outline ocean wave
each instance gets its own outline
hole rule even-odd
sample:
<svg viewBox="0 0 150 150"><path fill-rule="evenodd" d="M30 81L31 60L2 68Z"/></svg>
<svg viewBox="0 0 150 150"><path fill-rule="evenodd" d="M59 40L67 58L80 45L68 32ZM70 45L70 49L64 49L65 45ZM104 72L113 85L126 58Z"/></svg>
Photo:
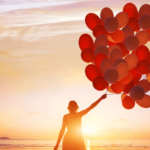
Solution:
<svg viewBox="0 0 150 150"><path fill-rule="evenodd" d="M119 148L123 147L124 148L150 148L150 146L139 146L125 145L118 145L112 144L112 145L98 146L88 146L86 147L95 148L112 148L110 147L115 148L116 147L117 148L121 147ZM13 144L0 144L0 147L16 147L17 148L22 147L26 148L24 147L32 147L43 148L54 147L54 145L25 145L19 144L21 145L17 144L19 145ZM60 146L58 147L63 147L61 146Z"/></svg>
<svg viewBox="0 0 150 150"><path fill-rule="evenodd" d="M150 140L112 140L90 140L90 143L87 144L86 139L85 141L85 145L86 143L87 147L100 148L118 148L120 147L125 148L130 148L128 147L135 148L150 148ZM55 146L56 142L56 140L0 140L0 147L40 147L38 148L47 147L51 147ZM62 146L62 143L60 143L60 146Z"/></svg>

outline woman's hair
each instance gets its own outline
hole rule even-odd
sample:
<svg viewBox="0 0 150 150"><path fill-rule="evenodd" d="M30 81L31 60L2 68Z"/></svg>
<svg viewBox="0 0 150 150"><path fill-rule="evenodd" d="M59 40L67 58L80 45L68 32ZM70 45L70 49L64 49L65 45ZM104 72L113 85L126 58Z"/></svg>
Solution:
<svg viewBox="0 0 150 150"><path fill-rule="evenodd" d="M68 106L68 110L71 112L76 112L77 111L79 107L77 103L75 102L77 101L70 101Z"/></svg>

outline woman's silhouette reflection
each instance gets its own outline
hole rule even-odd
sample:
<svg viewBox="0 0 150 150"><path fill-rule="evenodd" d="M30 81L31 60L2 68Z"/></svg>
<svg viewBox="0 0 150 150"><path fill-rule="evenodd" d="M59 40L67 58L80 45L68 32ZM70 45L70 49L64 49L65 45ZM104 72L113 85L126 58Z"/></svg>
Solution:
<svg viewBox="0 0 150 150"><path fill-rule="evenodd" d="M96 106L98 105L98 104L101 100L106 98L108 96L105 94L102 96L89 107L86 109L79 112L77 112L78 108L78 106L76 102L74 101L70 101L68 106L69 114L64 115L63 120L62 128L61 128L57 142L56 147L55 145L54 150L57 150L60 142L64 134L65 130L66 126L67 127L67 131L64 137L62 144L62 150L86 150L85 143L84 145L84 140L82 135L81 126L81 118L86 114L92 109Z"/></svg>

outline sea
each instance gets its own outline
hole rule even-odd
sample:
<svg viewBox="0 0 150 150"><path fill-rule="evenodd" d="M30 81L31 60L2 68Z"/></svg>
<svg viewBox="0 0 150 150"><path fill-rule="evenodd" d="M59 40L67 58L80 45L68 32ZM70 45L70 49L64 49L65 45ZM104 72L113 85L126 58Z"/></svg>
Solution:
<svg viewBox="0 0 150 150"><path fill-rule="evenodd" d="M150 150L150 140L94 140L86 139L85 142L87 150ZM17 150L21 149L21 150L25 149L32 150L53 150L56 143L56 140L0 140L0 150L15 150L15 149ZM59 146L58 150L62 150L61 143L60 144L60 148Z"/></svg>

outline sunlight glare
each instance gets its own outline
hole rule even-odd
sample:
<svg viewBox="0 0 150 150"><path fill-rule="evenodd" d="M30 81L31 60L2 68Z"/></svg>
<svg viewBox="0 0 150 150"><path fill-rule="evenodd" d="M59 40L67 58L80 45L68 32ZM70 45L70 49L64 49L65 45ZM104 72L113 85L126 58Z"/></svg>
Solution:
<svg viewBox="0 0 150 150"><path fill-rule="evenodd" d="M95 132L95 131L94 127L90 126L87 126L83 128L83 133L87 134L91 134Z"/></svg>
<svg viewBox="0 0 150 150"><path fill-rule="evenodd" d="M90 150L90 141L91 140L87 139L87 143L86 147L87 145L87 150Z"/></svg>

